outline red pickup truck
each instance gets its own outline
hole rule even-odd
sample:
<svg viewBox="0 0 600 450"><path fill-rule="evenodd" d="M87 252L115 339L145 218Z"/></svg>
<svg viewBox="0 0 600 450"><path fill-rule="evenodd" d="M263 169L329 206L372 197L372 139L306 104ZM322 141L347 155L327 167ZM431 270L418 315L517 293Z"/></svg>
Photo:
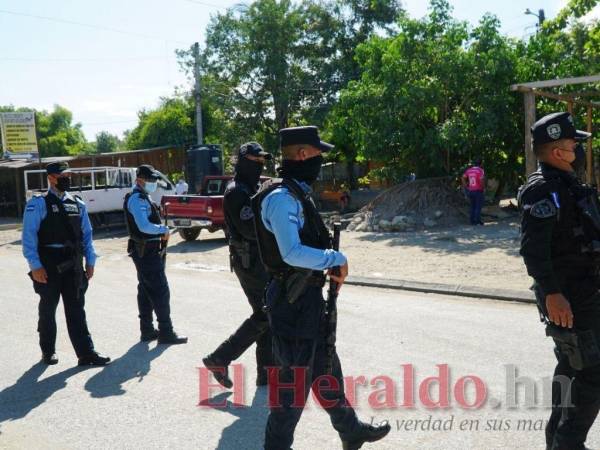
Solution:
<svg viewBox="0 0 600 450"><path fill-rule="evenodd" d="M163 196L161 202L168 226L177 228L182 238L188 241L193 241L198 237L202 229L206 229L212 233L218 230L226 228L223 207L223 196L227 185L233 177L232 175L205 176L200 195L185 195Z"/></svg>
<svg viewBox="0 0 600 450"><path fill-rule="evenodd" d="M227 233L223 207L223 196L227 186L233 177L232 175L219 175L217 176L206 176L203 181L202 189L199 195L162 196L161 203L164 214L167 219L168 226L177 228L182 238L187 241L194 241L198 236L203 228L212 233L222 229ZM270 178L261 177L261 183Z"/></svg>

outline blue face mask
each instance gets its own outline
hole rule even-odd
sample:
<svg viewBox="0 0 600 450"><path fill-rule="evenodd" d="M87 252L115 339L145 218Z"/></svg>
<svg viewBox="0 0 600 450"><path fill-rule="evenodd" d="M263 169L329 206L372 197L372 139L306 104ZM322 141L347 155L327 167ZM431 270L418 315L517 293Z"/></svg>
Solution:
<svg viewBox="0 0 600 450"><path fill-rule="evenodd" d="M150 182L146 181L144 185L144 188L147 193L152 193L156 191L158 183L156 182Z"/></svg>

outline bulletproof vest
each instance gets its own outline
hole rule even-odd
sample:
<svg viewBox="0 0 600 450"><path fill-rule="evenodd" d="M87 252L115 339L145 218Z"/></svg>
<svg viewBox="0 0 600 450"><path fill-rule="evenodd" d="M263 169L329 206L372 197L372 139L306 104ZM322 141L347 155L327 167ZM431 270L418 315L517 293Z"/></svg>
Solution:
<svg viewBox="0 0 600 450"><path fill-rule="evenodd" d="M320 249L331 249L331 238L329 232L317 210L310 194L306 193L298 183L290 179L271 179L263 184L257 193L252 199L252 207L254 214L255 226L257 234L257 239L261 258L268 271L272 273L284 273L294 271L293 267L284 262L282 257L274 234L265 227L262 220L261 205L263 201L271 192L281 187L287 188L290 194L301 203L304 214L304 224L299 233L301 243L305 246Z"/></svg>
<svg viewBox="0 0 600 450"><path fill-rule="evenodd" d="M225 219L230 239L236 241L243 241L245 240L242 234L236 229L235 224L231 221L230 216L236 215L239 216L242 212L231 210L230 204L226 201L224 201ZM242 191L249 201L254 194L253 190L245 183L234 178L227 186L224 196L226 196L234 190Z"/></svg>
<svg viewBox="0 0 600 450"><path fill-rule="evenodd" d="M125 213L126 223L127 228L130 238L135 241L143 241L157 237L158 236L144 233L139 229L135 221L134 217L129 211L127 206L129 199L132 195L137 193L140 197L148 202L151 208L151 213L149 220L151 223L159 225L161 224L161 220L159 208L146 193L135 188L134 191L129 193L125 196L123 208Z"/></svg>
<svg viewBox="0 0 600 450"><path fill-rule="evenodd" d="M38 233L38 244L41 249L51 244L59 244L64 245L68 243L80 246L82 241L81 220L81 209L76 197L65 197L63 201L53 194L47 192L44 196L46 208L46 217L41 221Z"/></svg>
<svg viewBox="0 0 600 450"><path fill-rule="evenodd" d="M541 168L529 176L527 183L519 189L518 198L519 207L524 215L522 199L525 193L531 189L542 186L546 183L554 183L552 192L556 191L558 200L556 220L553 239L553 259L563 260L567 262L574 262L570 257L576 256L600 260L600 205L596 188L583 184L574 176L566 172L551 169L546 172Z"/></svg>

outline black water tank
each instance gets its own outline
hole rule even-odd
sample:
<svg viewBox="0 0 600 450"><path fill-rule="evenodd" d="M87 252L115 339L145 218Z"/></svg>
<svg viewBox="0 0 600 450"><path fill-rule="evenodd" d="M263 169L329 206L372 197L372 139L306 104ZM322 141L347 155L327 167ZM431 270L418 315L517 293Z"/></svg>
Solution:
<svg viewBox="0 0 600 450"><path fill-rule="evenodd" d="M223 175L224 168L223 159L223 153L220 145L212 144L194 146L187 150L187 181L190 193L200 193L204 177L208 175Z"/></svg>

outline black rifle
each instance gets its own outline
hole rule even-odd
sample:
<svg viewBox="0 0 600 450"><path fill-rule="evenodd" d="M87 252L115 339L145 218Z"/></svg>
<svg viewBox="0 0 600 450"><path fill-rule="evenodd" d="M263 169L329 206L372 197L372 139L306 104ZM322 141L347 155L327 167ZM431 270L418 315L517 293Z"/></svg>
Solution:
<svg viewBox="0 0 600 450"><path fill-rule="evenodd" d="M164 239L161 235L160 246L160 255L163 259L163 263L166 264L167 249L168 245L168 240ZM168 206L169 208L170 204L168 201L164 206L164 216L165 226L168 227ZM171 231L167 231L168 234Z"/></svg>
<svg viewBox="0 0 600 450"><path fill-rule="evenodd" d="M328 293L326 303L326 337L327 359L325 369L325 374L331 375L333 370L333 361L335 352L337 321L337 309L338 287L338 283L330 278ZM340 243L340 239L341 223L335 222L333 228L333 233L332 246L333 250L339 251ZM339 267L335 267L333 270L334 275L339 275L340 271Z"/></svg>

